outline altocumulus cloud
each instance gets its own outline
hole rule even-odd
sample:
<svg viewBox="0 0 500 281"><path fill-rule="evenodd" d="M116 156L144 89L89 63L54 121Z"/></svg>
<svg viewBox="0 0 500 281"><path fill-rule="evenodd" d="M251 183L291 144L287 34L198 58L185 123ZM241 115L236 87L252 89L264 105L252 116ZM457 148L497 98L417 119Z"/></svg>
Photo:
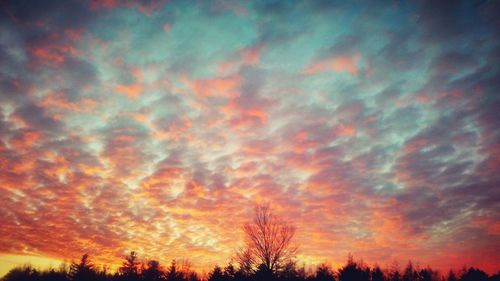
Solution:
<svg viewBox="0 0 500 281"><path fill-rule="evenodd" d="M88 251L99 262L115 263L130 249L163 260L188 257L199 269L226 262L242 242L239 226L250 217L255 202L271 201L279 214L297 224L301 259L308 263L341 262L349 251L370 263L415 260L443 269L471 263L491 271L498 270L500 229L500 114L500 48L499 3L493 2L450 1L337 3L325 1L206 1L188 4L182 1L146 1L114 1L1 1L0 30L0 237L1 254L35 254L70 260Z"/></svg>

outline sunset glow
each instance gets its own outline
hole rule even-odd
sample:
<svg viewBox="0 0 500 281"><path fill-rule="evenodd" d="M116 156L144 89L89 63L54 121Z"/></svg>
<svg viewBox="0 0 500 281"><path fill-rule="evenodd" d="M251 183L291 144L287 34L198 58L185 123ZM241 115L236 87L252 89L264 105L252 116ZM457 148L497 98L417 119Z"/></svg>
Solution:
<svg viewBox="0 0 500 281"><path fill-rule="evenodd" d="M117 265L132 250L142 258L156 258L167 265L172 259L188 259L199 273L227 263L243 245L243 224L252 218L255 203L269 202L276 214L296 226L297 261L312 266L326 261L335 267L343 263L349 253L371 265L407 264L408 260L445 271L473 265L492 273L500 270L500 6L498 1L376 1L242 1L51 1L0 1L0 277L14 266L29 261L36 265L57 267L62 261L76 260L87 252L97 264Z"/></svg>

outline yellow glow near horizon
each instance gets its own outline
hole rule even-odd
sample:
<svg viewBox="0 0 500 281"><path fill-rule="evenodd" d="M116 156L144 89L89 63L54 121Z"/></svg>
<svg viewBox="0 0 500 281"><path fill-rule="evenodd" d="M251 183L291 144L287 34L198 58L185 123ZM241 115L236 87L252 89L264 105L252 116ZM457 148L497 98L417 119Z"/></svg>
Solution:
<svg viewBox="0 0 500 281"><path fill-rule="evenodd" d="M51 268L56 268L60 266L64 261L55 258L49 257L40 256L22 255L4 254L0 254L0 277L4 276L8 272L13 268L27 264L29 264L36 268L44 269Z"/></svg>

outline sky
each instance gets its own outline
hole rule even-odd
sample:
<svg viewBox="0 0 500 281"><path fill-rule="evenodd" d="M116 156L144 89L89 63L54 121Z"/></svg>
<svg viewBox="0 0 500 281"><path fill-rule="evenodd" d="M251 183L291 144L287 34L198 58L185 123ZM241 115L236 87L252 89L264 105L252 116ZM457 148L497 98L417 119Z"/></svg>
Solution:
<svg viewBox="0 0 500 281"><path fill-rule="evenodd" d="M165 264L174 259L189 259L195 269L202 270L228 262L244 242L242 225L252 219L255 204L268 202L277 215L295 225L299 264L312 265L327 261L335 267L344 263L349 253L371 265L405 264L409 261L443 270L475 265L491 273L500 270L500 30L500 1L126 1L112 0L80 1L42 1L2 0L0 10L0 274L24 260L43 265L73 260L88 252L95 263L117 265L133 249L142 258L156 258Z"/></svg>

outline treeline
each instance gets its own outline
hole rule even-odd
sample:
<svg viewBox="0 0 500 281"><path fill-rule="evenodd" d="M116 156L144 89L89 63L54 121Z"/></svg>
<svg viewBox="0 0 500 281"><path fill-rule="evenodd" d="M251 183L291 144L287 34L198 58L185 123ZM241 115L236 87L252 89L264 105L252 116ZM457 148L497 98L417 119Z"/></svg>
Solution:
<svg viewBox="0 0 500 281"><path fill-rule="evenodd" d="M185 261L178 264L175 260L165 268L156 259L141 263L136 253L132 252L127 256L118 271L113 273L106 267L98 267L93 264L86 253L79 262L72 262L69 267L63 266L56 270L52 269L43 271L36 270L30 266L24 266L13 269L3 277L1 281L131 281L302 281L500 281L500 272L491 276L479 269L474 268L464 269L459 272L451 271L445 276L430 268L424 268L414 267L410 261L402 272L396 265L389 269L383 270L378 266L371 268L362 262L355 262L351 255L344 266L336 270L325 264L320 265L314 270L307 270L303 267L298 267L294 260L297 248L293 246L292 239L295 233L295 227L272 213L269 203L256 206L254 219L243 226L245 237L245 247L236 253L237 267L231 262L224 267L216 266L207 274L202 276L191 270L190 263Z"/></svg>
<svg viewBox="0 0 500 281"><path fill-rule="evenodd" d="M410 261L402 271L396 265L389 269L382 270L379 266L370 267L362 262L357 262L350 256L346 264L336 271L326 264L319 265L315 270L307 270L303 267L297 267L293 261L274 271L267 270L265 265L260 266L256 269L250 269L240 265L236 266L230 263L224 267L216 266L204 277L191 270L190 262L185 261L179 264L175 260L165 268L157 260L150 260L146 262L140 262L136 253L132 252L125 260L117 272L110 272L108 267L98 267L93 264L86 253L79 262L72 262L70 266L63 265L58 269L38 270L29 265L17 267L8 272L1 280L6 281L147 281L265 281L395 281L500 281L500 272L490 276L482 270L475 268L465 268L458 272L451 271L444 275L431 268L421 268L413 266Z"/></svg>

